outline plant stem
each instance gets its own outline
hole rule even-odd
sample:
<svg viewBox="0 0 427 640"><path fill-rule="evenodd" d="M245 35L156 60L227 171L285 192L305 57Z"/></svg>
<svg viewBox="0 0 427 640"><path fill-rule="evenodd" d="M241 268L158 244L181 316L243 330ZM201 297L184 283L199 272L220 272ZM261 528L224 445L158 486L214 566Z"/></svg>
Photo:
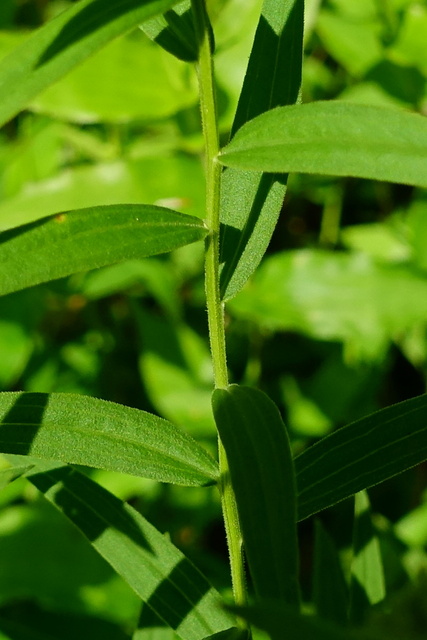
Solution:
<svg viewBox="0 0 427 640"><path fill-rule="evenodd" d="M213 63L210 33L210 24L206 9L205 0L191 0L196 33L198 39L199 51L197 68L202 125L205 142L206 160L206 224L209 230L205 254L205 283L209 330L215 388L226 388L228 384L224 319L224 307L220 297L219 276L220 181L222 168L216 160L219 150L219 140ZM246 587L243 560L242 539L234 493L230 481L228 463L223 445L219 440L220 492L226 533L230 557L231 576L235 603L242 606L247 603Z"/></svg>

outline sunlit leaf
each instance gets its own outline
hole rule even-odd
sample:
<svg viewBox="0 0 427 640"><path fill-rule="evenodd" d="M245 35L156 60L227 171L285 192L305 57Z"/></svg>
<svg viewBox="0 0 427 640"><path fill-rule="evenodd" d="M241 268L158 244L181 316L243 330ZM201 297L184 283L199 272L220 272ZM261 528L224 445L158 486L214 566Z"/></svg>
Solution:
<svg viewBox="0 0 427 640"><path fill-rule="evenodd" d="M268 245L279 215L286 189L286 178L281 176L253 174L237 169L224 170L222 178L221 221L222 225L221 244L221 291L224 299L232 298L242 287L258 265ZM232 130L233 133L249 120L275 106L295 103L298 97L301 79L304 4L302 0L264 0L263 6Z"/></svg>
<svg viewBox="0 0 427 640"><path fill-rule="evenodd" d="M279 107L259 116L242 127L220 154L219 161L225 165L242 169L269 172L295 172L326 175L351 176L427 187L427 118L418 114L392 109L333 101Z"/></svg>
<svg viewBox="0 0 427 640"><path fill-rule="evenodd" d="M298 518L301 520L365 489L382 482L422 462L427 459L427 394L393 405L344 427L324 438L295 458L295 464L298 492Z"/></svg>
<svg viewBox="0 0 427 640"><path fill-rule="evenodd" d="M162 253L204 238L207 232L201 220L166 208L146 205L112 205L61 213L0 234L0 295L82 271L112 264L133 258L139 258Z"/></svg>
<svg viewBox="0 0 427 640"><path fill-rule="evenodd" d="M117 471L168 482L189 485L209 484L217 478L217 465L196 442L169 422L146 412L105 401L73 394L14 393L0 393L0 452L61 461Z"/></svg>
<svg viewBox="0 0 427 640"><path fill-rule="evenodd" d="M102 0L81 0L36 31L34 35L0 62L0 90L2 98L0 109L0 127L22 109L38 93L64 75L75 66L112 39L136 26L142 22L169 9L176 2L172 0L110 0L107 4Z"/></svg>
<svg viewBox="0 0 427 640"><path fill-rule="evenodd" d="M182 0L173 10L169 10L164 14L151 19L145 22L141 27L145 34L179 59L190 62L196 62L198 55L198 48L191 11L191 2L188 0Z"/></svg>
<svg viewBox="0 0 427 640"><path fill-rule="evenodd" d="M295 522L296 510L295 479L288 435L276 405L260 390L233 385L227 389L218 389L214 391L212 402L217 427L227 455L232 485L234 489L243 537L244 546L255 591L259 598L275 598L290 604L299 605L298 570L298 551Z"/></svg>
<svg viewBox="0 0 427 640"><path fill-rule="evenodd" d="M133 508L122 502L88 478L69 466L41 465L28 475L29 480L61 511L80 529L100 555L104 557L150 608L184 640L196 640L232 627L234 618L221 609L221 598L199 571L165 536L158 531Z"/></svg>

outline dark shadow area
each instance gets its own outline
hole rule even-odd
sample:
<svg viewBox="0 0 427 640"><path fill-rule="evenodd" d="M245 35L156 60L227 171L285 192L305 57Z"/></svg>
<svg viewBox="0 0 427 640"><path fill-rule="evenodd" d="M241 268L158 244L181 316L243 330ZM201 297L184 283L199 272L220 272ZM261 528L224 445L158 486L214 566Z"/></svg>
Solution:
<svg viewBox="0 0 427 640"><path fill-rule="evenodd" d="M105 27L110 23L116 20L133 9L140 7L145 3L144 0L126 0L105 2L105 0L96 0L78 12L74 17L70 19L42 54L34 68L39 68L78 42L86 38L95 32Z"/></svg>
<svg viewBox="0 0 427 640"><path fill-rule="evenodd" d="M42 218L38 220L16 227L0 232L0 250L2 244L5 244L15 239L48 223L51 219L56 217L55 215Z"/></svg>
<svg viewBox="0 0 427 640"><path fill-rule="evenodd" d="M154 39L160 46L180 59L189 62L193 62L197 60L197 44L191 8L179 15L173 10L167 11L164 15L167 25Z"/></svg>
<svg viewBox="0 0 427 640"><path fill-rule="evenodd" d="M69 640L84 639L89 638L107 640L131 640L129 636L115 623L95 617L48 610L43 609L33 601L19 601L0 608L0 633L2 632L11 640L35 640L39 638Z"/></svg>
<svg viewBox="0 0 427 640"><path fill-rule="evenodd" d="M0 424L0 445L2 453L6 453L20 455L27 455L31 453L32 444L43 422L43 418L49 399L49 394L41 393L26 393L18 396L14 404L3 417Z"/></svg>

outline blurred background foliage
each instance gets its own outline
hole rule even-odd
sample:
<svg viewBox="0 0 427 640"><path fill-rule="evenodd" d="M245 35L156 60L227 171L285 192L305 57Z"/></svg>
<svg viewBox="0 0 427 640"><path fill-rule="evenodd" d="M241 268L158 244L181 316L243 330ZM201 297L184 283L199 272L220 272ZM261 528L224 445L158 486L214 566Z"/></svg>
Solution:
<svg viewBox="0 0 427 640"><path fill-rule="evenodd" d="M253 279L227 307L229 365L233 381L261 387L277 402L288 425L296 452L337 428L382 407L425 392L427 368L427 193L410 187L352 179L292 175L282 214L266 258ZM66 209L119 202L164 204L193 215L204 217L203 141L200 132L194 68L172 57L137 31L115 41L35 99L27 110L0 131L0 231ZM158 413L183 427L214 452L215 434L210 407L212 379L207 338L202 274L203 246L192 245L165 256L121 264L3 297L0 301L0 390L57 391L87 394ZM138 614L137 597L88 546L23 480L16 480L0 492L0 638L129 638ZM414 110L427 115L427 4L421 0L307 0L303 102L335 98ZM371 491L372 519L382 550L386 586L390 598L370 622L375 629L400 630L398 638L425 638L427 599L423 577L427 564L427 467L421 466ZM100 471L87 471L103 485L128 500L191 556L221 590L228 586L227 558L218 497L212 489L184 489ZM226 142L261 4L260 0L209 0L215 34L221 132ZM2 0L0 4L0 56L4 56L36 28L72 3L66 0ZM320 515L345 560L351 540L352 505L347 502ZM312 565L312 522L301 524L301 572L305 598L309 600Z"/></svg>

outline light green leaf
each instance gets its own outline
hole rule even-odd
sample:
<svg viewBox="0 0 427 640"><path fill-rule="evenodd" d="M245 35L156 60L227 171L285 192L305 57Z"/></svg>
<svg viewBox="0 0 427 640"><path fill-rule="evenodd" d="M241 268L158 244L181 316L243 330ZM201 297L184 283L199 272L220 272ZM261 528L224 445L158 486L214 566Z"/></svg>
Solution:
<svg viewBox="0 0 427 640"><path fill-rule="evenodd" d="M427 279L407 266L378 264L365 255L309 250L281 252L266 259L260 267L251 284L229 304L229 308L236 316L250 319L271 330L294 330L321 340L339 340L344 342L349 352L361 359L374 359L383 354L385 346L397 335L417 323L424 322L427 314Z"/></svg>
<svg viewBox="0 0 427 640"><path fill-rule="evenodd" d="M269 172L295 172L326 175L351 176L427 187L427 118L418 114L392 109L334 101L279 107L259 116L242 127L219 155L219 161L226 166Z"/></svg>
<svg viewBox="0 0 427 640"><path fill-rule="evenodd" d="M258 265L268 245L279 215L286 189L286 178L281 176L253 174L237 169L223 171L222 181L221 221L222 225L221 246L221 291L224 299L231 299L242 287ZM292 104L297 101L301 80L304 0L264 0L262 11L232 129L233 133L249 120L278 105Z"/></svg>
<svg viewBox="0 0 427 640"><path fill-rule="evenodd" d="M210 585L206 579L182 553L134 509L127 504L122 502L88 478L71 467L52 465L38 466L27 477L45 496L52 503L77 526L99 553L165 623L175 630L183 640L197 640L232 627L235 622L232 616L222 610L220 596Z"/></svg>
<svg viewBox="0 0 427 640"><path fill-rule="evenodd" d="M32 100L29 107L38 113L44 113L58 119L81 123L111 122L120 123L138 120L149 121L158 121L192 105L197 101L196 83L183 62L172 59L160 48L153 44L138 31L129 37L122 37L110 43ZM144 79L136 82L135 78Z"/></svg>
<svg viewBox="0 0 427 640"><path fill-rule="evenodd" d="M169 422L146 412L105 401L84 396L56 393L52 394L11 392L0 394L0 452L67 462L122 472L163 481L186 485L208 485L217 479L217 465L200 445Z"/></svg>
<svg viewBox="0 0 427 640"><path fill-rule="evenodd" d="M350 597L350 609L349 616L351 621L356 624L362 623L371 606L385 599L386 593L384 570L379 541L372 523L370 503L366 490L355 494L355 515L353 527L353 556L351 568Z"/></svg>
<svg viewBox="0 0 427 640"><path fill-rule="evenodd" d="M345 626L348 620L348 603L349 595L347 586L338 554L333 541L319 520L315 520L315 540L313 586L313 599L317 614L321 618Z"/></svg>
<svg viewBox="0 0 427 640"><path fill-rule="evenodd" d="M296 496L293 464L288 436L276 405L260 390L232 385L225 389L214 390L212 402L217 427L227 455L232 485L235 493L245 552L256 594L260 599L273 598L292 605L299 605L298 570L298 550L295 520L296 516Z"/></svg>
<svg viewBox="0 0 427 640"><path fill-rule="evenodd" d="M15 466L11 465L5 468L0 468L0 490L4 489L5 487L16 479L20 478L24 474L34 465L30 464L25 465L23 464L19 464Z"/></svg>
<svg viewBox="0 0 427 640"><path fill-rule="evenodd" d="M344 427L324 438L295 458L295 464L298 492L298 518L301 520L363 490L386 480L422 462L427 459L427 394L393 405Z"/></svg>
<svg viewBox="0 0 427 640"><path fill-rule="evenodd" d="M181 155L152 156L131 160L119 160L111 162L100 162L93 165L85 165L65 170L46 180L33 181L13 197L4 199L0 204L0 230L7 230L62 211L67 211L102 205L138 204L142 203L169 206L196 217L203 217L204 207L204 191L203 172L199 160ZM36 162L33 154L31 161Z"/></svg>
<svg viewBox="0 0 427 640"><path fill-rule="evenodd" d="M145 20L165 11L175 4L175 0L110 0L107 4L102 0L81 0L35 32L35 34L0 62L0 92L2 97L0 109L0 126L4 124L24 107L36 95L112 39L136 26Z"/></svg>
<svg viewBox="0 0 427 640"><path fill-rule="evenodd" d="M146 205L111 205L61 213L0 234L0 295L66 276L76 272L93 269L133 258L139 258L162 253L204 238L207 232L201 220L166 208Z"/></svg>

